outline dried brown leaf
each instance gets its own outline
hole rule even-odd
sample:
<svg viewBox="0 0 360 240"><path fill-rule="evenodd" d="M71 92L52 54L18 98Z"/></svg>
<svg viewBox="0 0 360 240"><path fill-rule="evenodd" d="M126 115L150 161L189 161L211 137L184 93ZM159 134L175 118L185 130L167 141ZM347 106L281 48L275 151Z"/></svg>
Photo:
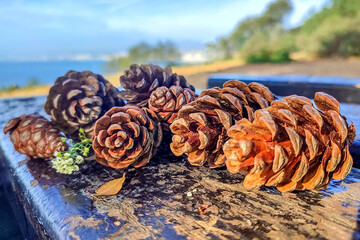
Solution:
<svg viewBox="0 0 360 240"><path fill-rule="evenodd" d="M112 180L102 185L95 191L97 193L91 195L95 196L109 196L116 195L122 188L123 184L125 180L125 172L122 177L117 179Z"/></svg>

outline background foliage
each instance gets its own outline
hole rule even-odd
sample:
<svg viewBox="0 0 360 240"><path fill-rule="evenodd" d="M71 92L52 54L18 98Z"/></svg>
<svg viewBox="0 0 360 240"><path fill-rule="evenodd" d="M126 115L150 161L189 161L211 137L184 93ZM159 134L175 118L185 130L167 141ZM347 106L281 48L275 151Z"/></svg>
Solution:
<svg viewBox="0 0 360 240"><path fill-rule="evenodd" d="M296 52L302 52L307 56L316 56L320 57L339 56L345 57L354 56L360 56L360 0L329 0L322 10L316 13L310 13L303 25L293 29L284 29L284 23L288 15L292 12L291 0L277 0L268 6L265 12L260 16L248 18L239 23L235 30L228 36L220 38L217 42L208 45L208 54L215 60L234 58L239 57L245 59L248 63L265 62L274 62L276 63L290 61L290 54Z"/></svg>
<svg viewBox="0 0 360 240"><path fill-rule="evenodd" d="M258 16L249 17L238 23L234 31L227 36L220 37L216 42L207 44L207 57L209 61L225 60L232 59L242 59L249 63L257 63L268 62L277 63L290 62L292 53L299 53L306 58L317 57L328 57L339 56L343 57L360 56L360 0L329 0L323 8L317 12L310 12L307 18L302 25L292 29L287 29L283 26L293 9L291 0L274 0L267 8L262 15ZM172 64L173 65L180 61L181 55L174 43L170 41L164 41L153 45L143 42L136 45L129 49L127 56L114 58L107 65L105 71L108 72L121 70L127 69L131 63L135 62L140 64L145 63L156 63L160 65Z"/></svg>
<svg viewBox="0 0 360 240"><path fill-rule="evenodd" d="M173 64L180 60L181 55L179 51L173 42L169 41L159 41L156 45L151 45L145 42L140 43L130 48L127 56L115 58L113 58L106 66L105 72L109 72L118 71L120 66L120 70L128 69L131 64L134 63L140 64L152 62L150 63L156 63Z"/></svg>

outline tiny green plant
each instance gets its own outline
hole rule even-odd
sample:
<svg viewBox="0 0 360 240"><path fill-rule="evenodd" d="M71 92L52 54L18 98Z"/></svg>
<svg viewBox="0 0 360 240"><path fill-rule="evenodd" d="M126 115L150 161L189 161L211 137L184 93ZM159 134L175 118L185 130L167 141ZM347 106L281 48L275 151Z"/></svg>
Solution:
<svg viewBox="0 0 360 240"><path fill-rule="evenodd" d="M84 130L81 127L79 130L79 136L80 142L75 142L70 139L62 138L62 141L65 142L67 141L70 145L69 150L62 152L57 152L54 154L55 158L51 161L53 169L56 169L56 172L64 174L71 174L79 170L78 164L84 163L84 157L88 157L87 156L92 146L92 140L86 137Z"/></svg>

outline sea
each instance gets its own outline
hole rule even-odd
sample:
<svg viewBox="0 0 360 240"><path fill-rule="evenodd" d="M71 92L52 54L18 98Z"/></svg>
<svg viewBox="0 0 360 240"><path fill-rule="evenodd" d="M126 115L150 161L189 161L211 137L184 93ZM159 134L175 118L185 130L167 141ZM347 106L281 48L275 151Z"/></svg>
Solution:
<svg viewBox="0 0 360 240"><path fill-rule="evenodd" d="M32 79L37 79L39 84L53 84L57 78L64 75L67 71L71 70L80 71L89 70L95 73L104 75L106 67L107 61L97 60L90 60L88 61L54 61L32 62L0 62L0 88L5 88L11 85L16 85L19 87L24 86Z"/></svg>

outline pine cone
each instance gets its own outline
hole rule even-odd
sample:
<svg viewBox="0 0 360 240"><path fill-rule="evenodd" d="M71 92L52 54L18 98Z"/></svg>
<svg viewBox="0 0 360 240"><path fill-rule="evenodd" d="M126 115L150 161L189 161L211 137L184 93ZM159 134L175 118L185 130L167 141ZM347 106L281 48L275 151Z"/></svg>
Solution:
<svg viewBox="0 0 360 240"><path fill-rule="evenodd" d="M102 117L96 122L93 139L93 147L96 156L96 160L101 164L115 168L127 168L130 164L137 168L142 166L149 162L149 161L155 153L162 140L162 132L161 125L156 115L152 110L145 108L141 109L135 106L127 105L123 107L115 107L111 109Z"/></svg>
<svg viewBox="0 0 360 240"><path fill-rule="evenodd" d="M173 153L177 156L184 154L188 154L188 161L193 165L200 166L207 162L211 168L224 166L225 162L225 157L222 148L222 146L227 139L226 131L238 120L245 118L253 120L253 112L257 109L268 107L269 103L274 100L274 96L269 89L261 84L255 83L248 84L235 80L225 82L222 89L217 87L203 91L196 100L184 106L178 113L178 118L171 124L170 129L174 135L170 146Z"/></svg>
<svg viewBox="0 0 360 240"><path fill-rule="evenodd" d="M4 129L4 133L6 134L10 131L10 139L14 146L15 150L20 153L25 154L31 157L40 158L49 158L54 156L55 152L61 152L67 150L68 148L67 144L61 141L63 136L57 128L49 121L45 118L36 113L29 115L23 115L19 117L9 120L6 125Z"/></svg>
<svg viewBox="0 0 360 240"><path fill-rule="evenodd" d="M125 90L121 91L122 98L126 100L130 104L134 104L140 106L140 107L147 106L148 100L152 92L157 88L163 86L168 87L174 86L178 86L184 88L188 88L193 91L195 90L193 86L189 84L183 76L172 73L172 70L170 66L168 66L164 69L156 65L149 64L145 64L140 66L136 64L132 64L129 70L125 71L125 74L120 77L120 84Z"/></svg>
<svg viewBox="0 0 360 240"><path fill-rule="evenodd" d="M226 164L229 171L235 174L244 170L247 174L243 182L246 188L254 188L262 185L275 186L281 191L288 191L310 189L316 190L326 188L331 178L338 180L344 179L351 169L353 161L348 149L355 137L355 129L353 125L348 126L344 117L340 115L340 105L336 99L325 93L317 92L315 96L315 103L319 110L314 108L312 102L307 98L294 95L286 97L282 100L273 101L270 108L255 111L255 119L252 123L243 118L228 130L229 139L225 144L223 148L227 159Z"/></svg>
<svg viewBox="0 0 360 240"><path fill-rule="evenodd" d="M120 106L124 105L119 92L111 83L104 79L101 75L95 74L89 71L78 72L74 71L70 71L64 75L66 76L59 77L51 88L44 107L46 112L51 116L51 120L68 136L74 139L78 139L79 129L84 128L87 137L91 137L95 121L113 106Z"/></svg>
<svg viewBox="0 0 360 240"><path fill-rule="evenodd" d="M178 111L186 104L195 100L196 96L192 90L186 88L184 89L178 86L171 86L170 88L164 87L160 87L156 89L151 93L150 98L148 104L149 108L154 111L163 123L163 129L168 130L170 124L174 121L177 116Z"/></svg>

